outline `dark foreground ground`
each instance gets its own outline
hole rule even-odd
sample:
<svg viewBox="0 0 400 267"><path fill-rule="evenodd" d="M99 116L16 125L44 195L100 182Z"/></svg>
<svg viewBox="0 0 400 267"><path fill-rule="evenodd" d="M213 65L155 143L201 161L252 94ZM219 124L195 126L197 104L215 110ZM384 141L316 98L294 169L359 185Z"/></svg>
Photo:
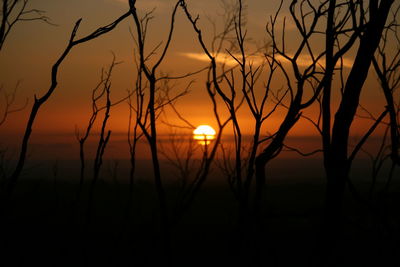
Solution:
<svg viewBox="0 0 400 267"><path fill-rule="evenodd" d="M135 186L133 208L127 218L128 185L101 181L96 185L92 217L88 223L86 213L88 188L84 188L83 195L80 201L76 199L78 185L60 181L29 180L20 182L6 215L2 217L0 266L74 266L164 266L165 260L160 239L156 196L152 184L140 183ZM323 206L324 187L323 183L297 183L268 184L262 220L262 229L257 233L262 245L260 251L262 266L309 266L318 248L317 238ZM194 205L182 219L171 228L172 238L172 251L170 255L174 266L251 266L252 259L238 253L237 204L227 185L205 187ZM337 256L332 266L400 266L400 211L400 186L393 185L389 194L379 201L374 215L361 203L348 194L345 201L345 213L342 232L336 252ZM170 207L174 203L176 188L170 185L167 189ZM359 183L358 187L363 196L367 196L368 186Z"/></svg>

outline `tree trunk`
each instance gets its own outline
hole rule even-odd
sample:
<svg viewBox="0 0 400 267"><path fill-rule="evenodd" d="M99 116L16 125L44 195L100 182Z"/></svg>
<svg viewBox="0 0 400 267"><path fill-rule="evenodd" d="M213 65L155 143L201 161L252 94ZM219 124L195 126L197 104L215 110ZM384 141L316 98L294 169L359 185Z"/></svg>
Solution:
<svg viewBox="0 0 400 267"><path fill-rule="evenodd" d="M316 266L334 266L336 260L340 254L340 244L339 244L342 227L343 209L343 198L345 191L348 174L347 168L343 168L343 164L338 162L333 162L326 168L327 182L326 189L325 206L319 238L317 244L317 257Z"/></svg>
<svg viewBox="0 0 400 267"><path fill-rule="evenodd" d="M346 82L341 102L336 113L332 129L332 138L330 144L324 143L324 162L327 179L327 183L325 205L325 212L322 225L322 230L318 244L318 255L319 261L316 265L320 266L333 265L335 258L339 257L338 252L335 248L339 239L341 229L343 198L346 182L349 177L350 168L348 158L348 146L351 126L358 108L360 95L370 67L372 59L381 39L382 34L393 0L386 1L381 1L378 7L378 1L370 1L369 14L370 18L360 39L360 43L354 63Z"/></svg>

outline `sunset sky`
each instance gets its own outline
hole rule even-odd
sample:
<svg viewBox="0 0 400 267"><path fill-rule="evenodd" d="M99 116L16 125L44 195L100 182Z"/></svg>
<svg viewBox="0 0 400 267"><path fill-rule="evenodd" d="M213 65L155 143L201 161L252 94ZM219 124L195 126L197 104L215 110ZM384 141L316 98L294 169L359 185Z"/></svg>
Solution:
<svg viewBox="0 0 400 267"><path fill-rule="evenodd" d="M400 227L400 150L400 0L32 0L3 0L0 9L0 227L0 266L43 267L162 266L168 267L209 266L291 266L400 266ZM8 17L15 7L23 17Z"/></svg>
<svg viewBox="0 0 400 267"><path fill-rule="evenodd" d="M0 83L6 91L11 91L19 81L16 107L22 105L28 99L28 106L21 112L11 114L0 130L0 136L9 143L16 143L21 138L32 103L34 94L40 95L47 90L50 83L50 69L65 47L74 24L79 18L83 18L77 37L83 36L103 25L108 24L128 10L127 0L36 0L31 2L31 8L44 10L56 27L40 22L26 22L17 24L0 53ZM74 48L60 68L59 87L40 111L34 129L34 138L39 140L41 136L52 136L48 141L61 143L75 140L74 136L75 128L84 129L90 116L90 100L91 92L98 82L102 68L108 66L112 59L112 53L116 54L116 61L123 62L116 67L112 79L112 99L116 101L126 96L135 79L133 58L135 46L130 31L134 32L133 18L128 18L109 34ZM164 62L159 69L161 73L176 76L195 71L207 66L208 62L197 41L195 33L179 8L172 44ZM190 93L177 101L176 108L194 125L205 124L216 125L212 114L211 103L204 89L205 79L204 73L191 77L194 82L190 88ZM271 1L246 1L247 7L246 12L248 36L252 39L248 46L249 52L254 51L257 45L268 43L268 37L265 31L265 25L271 15L278 9L279 0ZM149 28L148 45L149 49L164 41L167 36L171 10L175 4L175 0L138 0L137 5L140 15L155 8ZM223 8L220 1L209 0L197 1L187 1L191 12L200 16L199 24L208 44L214 31L209 20L215 20L217 29L223 25L222 20ZM376 75L371 71L362 97L363 103L375 116L383 110L383 98L376 81ZM109 129L122 136L128 128L128 105L124 103L112 108ZM292 131L293 136L315 136L316 132L310 124L303 120ZM251 133L251 117L248 109L244 108L238 114L245 133ZM284 108L278 110L267 123L265 131L273 132L284 114ZM289 44L295 44L298 39L293 24L289 19L286 23L286 37ZM371 121L361 120L353 130L353 135L360 135ZM187 79L173 82L174 86L173 92L177 93L189 83ZM159 120L175 124L181 123L171 112ZM344 59L345 73L351 67L353 59L349 56ZM160 122L161 134L176 131ZM277 89L285 86L284 80L278 77L273 81ZM288 8L284 5L278 23L282 25L283 17L288 15ZM315 39L315 49L321 49L324 41ZM316 110L314 106L308 113L312 117ZM307 64L307 54L299 58ZM233 59L227 58L225 63L229 66ZM257 64L259 59L255 58L253 63ZM259 84L261 89L265 78Z"/></svg>

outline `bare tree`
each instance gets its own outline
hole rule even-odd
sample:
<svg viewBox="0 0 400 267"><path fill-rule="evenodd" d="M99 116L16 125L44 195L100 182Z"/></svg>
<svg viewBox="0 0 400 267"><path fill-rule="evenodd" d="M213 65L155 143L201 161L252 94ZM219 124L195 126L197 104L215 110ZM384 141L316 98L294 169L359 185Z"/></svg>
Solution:
<svg viewBox="0 0 400 267"><path fill-rule="evenodd" d="M371 1L368 8L369 18L366 22L366 10L362 1L302 1L292 1L289 6L290 16L300 37L300 41L292 54L289 50L293 48L293 44L288 45L285 39L285 31L286 19L284 19L281 39L277 31L277 20L283 4L282 0L277 13L271 17L266 31L272 42L272 53L266 55L270 76L278 69L286 80L287 88L280 97L275 97L277 103L288 109L277 131L268 138L269 144L254 158L256 185L254 208L256 218L259 217L266 177L265 167L285 146L285 140L289 132L302 116L302 112L316 102L322 110L315 122L310 120L317 128L318 132L322 135L324 152L324 163L328 179L323 242L326 246L325 252L329 253L340 228L341 206L345 184L349 181L348 176L352 160L386 114L385 110L355 147L354 152L347 156L349 132L359 101L359 96L376 48L379 42L386 19L393 1ZM255 119L257 129L262 121L259 107L253 99L251 86L249 82L256 72L246 70L246 61L244 43L246 34L242 32L240 20L241 16L236 16L239 22L235 24L236 38L240 52L239 57L231 53L232 58L237 61L242 73L242 89L247 103ZM341 102L331 129L331 102L332 80L339 64L343 65L343 58L355 44L358 39L360 43L354 64L347 79L343 84ZM236 145L240 143L240 132L234 120L232 101L220 88L216 74L213 75L213 85L226 103L232 115L236 138ZM216 58L207 48L202 39L202 33L196 24L199 18L193 18L188 11L187 16L192 24L205 53L209 58L214 72L216 65ZM312 43L313 38L325 37L325 48L318 52ZM242 168L239 164L232 169L236 172ZM248 175L251 176L253 166L249 165ZM236 159L240 157L240 150L236 149ZM239 183L241 174L237 173L235 177ZM228 88L232 88L233 80L231 77ZM304 66L305 54L309 62ZM186 4L182 0L182 4L186 9ZM289 99L285 104L285 95ZM236 90L231 90L232 96Z"/></svg>
<svg viewBox="0 0 400 267"><path fill-rule="evenodd" d="M35 97L31 112L28 119L21 146L20 154L14 171L8 180L7 183L5 195L6 199L11 195L17 183L24 166L28 149L29 141L34 123L41 106L49 99L57 87L58 83L58 71L61 64L73 48L78 45L94 39L113 30L120 22L124 20L130 15L130 11L124 14L111 23L105 26L99 28L90 34L76 40L76 35L82 19L79 19L76 23L71 33L67 46L52 68L51 75L51 83L49 88L45 94L39 98Z"/></svg>
<svg viewBox="0 0 400 267"><path fill-rule="evenodd" d="M125 216L127 223L129 223L131 218L131 212L133 204L133 199L135 179L136 167L136 153L138 142L142 137L144 133L140 132L139 122L141 118L143 107L140 107L141 103L143 103L143 95L139 92L142 92L141 88L141 79L140 68L138 68L138 73L136 87L134 91L136 93L130 95L128 99L129 110L128 129L127 136L129 148L130 161L129 182L129 193ZM132 98L136 96L136 102L134 105Z"/></svg>
<svg viewBox="0 0 400 267"><path fill-rule="evenodd" d="M28 98L23 105L18 105L15 103L19 85L19 81L11 93L6 91L3 86L0 86L0 93L2 97L2 106L0 112L0 128L5 123L9 115L16 112L22 111L26 107L28 103ZM3 147L3 144L0 144L0 178L1 182L0 188L3 188L3 184L6 179L8 170L8 166L9 161L7 157L7 147Z"/></svg>
<svg viewBox="0 0 400 267"><path fill-rule="evenodd" d="M160 65L164 60L170 46L172 40L175 24L175 17L180 1L177 1L172 11L168 34L165 44L161 50L160 56L156 59L154 64L150 65L149 60L155 53L155 52L161 45L159 45L147 55L145 51L147 29L150 19L151 12L146 14L141 20L139 16L136 7L136 0L129 0L129 4L131 9L131 13L136 29L135 39L137 43L139 60L140 73L142 73L143 80L141 82L146 85L147 91L144 86L140 88L144 91L137 92L142 100L139 104L143 109L137 112L142 112L139 117L138 124L146 139L150 147L153 169L155 185L159 203L160 219L163 247L163 256L168 267L172 264L170 242L170 221L168 213L168 207L166 194L162 179L158 150L158 140L156 120L166 103L157 103L157 93L161 91L158 85L160 80L157 76L158 69ZM148 94L146 100L143 94Z"/></svg>
<svg viewBox="0 0 400 267"><path fill-rule="evenodd" d="M263 50L261 54L265 61L256 66L252 61L255 55L260 59L259 51L249 53L247 47L249 40L244 26L243 5L242 1L238 1L231 16L222 33L233 32L233 38L222 39L222 43L227 40L231 46L225 50L236 64L234 68L225 71L223 64L220 70L217 61L219 50L211 51L204 42L202 32L197 24L199 17L193 18L188 9L186 3L182 0L182 5L188 18L197 34L201 47L210 60L210 70L211 74L209 86L213 88L214 93L213 100L217 96L221 99L229 113L229 119L232 123L234 138L234 144L233 153L228 153L233 156L226 157L226 149L221 145L223 161L220 165L225 174L239 204L239 236L237 242L234 246L236 251L235 255L241 257L242 249L246 250L244 260L248 263L249 259L258 263L257 256L253 257L260 245L254 249L254 239L261 233L252 226L254 212L259 209L261 202L261 195L264 185L265 176L264 171L260 172L256 184L256 192L251 192L254 180L255 166L264 169L266 163L257 163L257 152L263 143L276 137L277 133L273 134L272 137L263 138L261 132L263 125L277 109L281 104L284 98L288 96L290 91L292 98L294 93L291 87L281 95L277 96L277 101L267 110L267 103L271 90L272 82L278 70L287 76L289 85L291 84L288 75L282 64L277 59L278 49L274 48L271 54ZM254 125L251 142L247 145L243 138L242 129L237 114L240 107L245 105L250 110ZM272 147L280 139L283 147L283 140L290 128L286 127L278 133L283 137L272 142ZM293 125L297 120L296 114L300 112L300 106L296 112L292 111L290 120ZM249 210L249 201L251 196L255 196L255 209ZM265 82L261 88L256 84L262 76L266 76ZM281 151L277 146L275 151L268 160L273 158ZM271 18L271 22L274 27L278 15ZM315 69L316 59L308 70ZM297 97L297 102L301 101L301 97ZM296 58L293 65L297 67ZM298 49L301 53L302 46ZM237 75L235 67L239 75Z"/></svg>
<svg viewBox="0 0 400 267"><path fill-rule="evenodd" d="M80 169L80 176L78 194L78 201L79 201L84 181L86 163L85 156L85 144L91 132L93 126L97 118L98 113L104 108L99 107L97 102L100 101L107 89L109 82L111 72L108 73L106 78L103 77L104 73L102 69L101 79L97 86L92 90L92 113L90 118L86 129L83 135L79 134L79 130L77 127L75 134L77 139L79 143Z"/></svg>
<svg viewBox="0 0 400 267"><path fill-rule="evenodd" d="M291 15L302 38L293 56L287 52L288 48L285 42L285 23L283 29L282 42L278 41L277 22L282 6L282 2L276 14L272 16L267 28L268 35L271 39L272 53L264 52L266 62L258 67L254 67L249 58L250 56L246 50L247 34L243 27L242 18L243 6L242 1L238 1L238 7L233 19L236 45L239 53L235 55L233 51L226 50L237 64L241 77L240 87L236 85L233 71L228 71L219 77L216 73L217 66L215 55L209 51L203 41L202 33L196 24L199 17L193 19L189 12L186 13L196 32L202 48L210 59L213 72L213 86L226 104L232 118L235 136L235 173L234 182L239 190L248 193L254 172L256 172L257 188L255 206L257 211L261 198L261 193L265 179L265 165L271 160L278 155L284 146L284 140L290 130L300 117L301 111L312 105L316 100L323 87L315 88L314 83L322 80L322 74L319 67L325 52L317 53L311 49L310 39L318 34L325 14L327 1L316 7L309 2L303 1L303 5L294 1L291 6ZM254 135L249 155L249 161L247 165L246 177L242 179L242 168L239 162L243 159L242 152L242 136L239 124L236 117L237 108L244 100L254 119ZM263 124L288 97L289 103L285 105L287 113L277 132L266 138L261 138L261 129ZM287 89L280 92L274 93L275 103L270 110L266 110L266 105L271 89L272 81L279 70L286 80ZM256 91L256 83L264 71L268 72L261 96ZM302 68L303 64L301 56L308 53L311 61L307 66ZM257 148L266 141L271 141L260 154L256 156ZM227 85L229 96L221 89L220 80L223 80ZM288 62L294 75L295 85L284 63ZM242 92L242 98L235 99L237 91ZM311 90L311 96L307 100L305 95ZM296 13L296 9L299 5L300 14ZM309 19L311 21L310 26L306 27ZM306 12L308 17L302 17ZM238 106L233 105L237 100ZM182 1L186 11L186 4Z"/></svg>
<svg viewBox="0 0 400 267"><path fill-rule="evenodd" d="M388 25L384 30L380 46L378 48L376 55L373 59L373 65L379 79L386 102L386 107L389 113L390 145L390 158L392 161L391 174L388 183L390 183L394 167L400 165L400 154L399 156L400 143L399 120L400 104L395 101L398 89L400 85L400 38L398 35L399 25L397 22L397 17L399 13L400 6L397 6L397 9L393 12L391 20ZM390 54L386 51L394 47L394 53ZM392 46L388 45L390 41L393 45Z"/></svg>
<svg viewBox="0 0 400 267"><path fill-rule="evenodd" d="M221 142L223 132L228 123L231 121L231 117L224 118L219 114L216 93L212 88L211 83L210 70L209 68L208 79L205 86L213 106L213 111L216 122L218 126L217 132L214 140L210 141L205 138L205 140L198 140L201 144L202 156L197 165L193 156L196 149L194 146L193 139L189 141L185 149L178 145L174 139L171 140L172 150L171 156L164 152L164 154L169 162L180 172L180 177L182 182L176 203L173 219L175 223L190 209L203 186L209 176L212 165L215 160L219 146ZM172 106L172 107L179 117L186 125L190 129L195 129L195 127L178 112L176 108ZM182 158L182 155L186 155L187 156ZM191 168L196 166L198 168Z"/></svg>
<svg viewBox="0 0 400 267"><path fill-rule="evenodd" d="M235 152L237 160L235 164L237 173L240 173L238 179L239 181L242 173L242 167L240 162L242 146L242 136L236 112L244 102L244 97L241 97L238 101L236 94L234 84L234 74L233 69L225 70L225 63L221 67L221 74L218 73L219 70L217 62L217 57L221 54L224 47L224 43L231 40L229 35L235 30L235 24L236 8L233 12L227 7L227 12L224 17L225 24L221 32L217 34L214 32L214 37L211 43L210 48L205 44L203 34L197 23L200 17L193 18L184 0L182 2L182 6L185 13L193 28L197 35L199 43L205 54L209 58L210 63L206 88L209 96L214 106L214 115L218 123L220 130L222 130L228 122L232 122L235 133ZM228 110L229 114L228 118L223 121L218 112L218 99L222 99ZM226 94L223 87L226 85L228 89Z"/></svg>
<svg viewBox="0 0 400 267"><path fill-rule="evenodd" d="M33 21L41 21L50 24L54 25L49 18L45 15L45 11L28 7L30 2L29 0L2 0L1 16L0 33L0 52L6 40L12 30L16 24L20 22Z"/></svg>
<svg viewBox="0 0 400 267"><path fill-rule="evenodd" d="M92 212L93 198L95 187L97 182L99 178L101 168L103 161L103 157L105 150L110 138L111 130L106 130L108 120L110 116L111 102L110 95L111 83L109 79L111 76L112 69L115 65L115 58L114 58L107 76L108 77L104 83L104 89L106 100L104 116L101 126L98 143L94 160L93 165L93 178L90 185L87 211L88 223L90 222Z"/></svg>
<svg viewBox="0 0 400 267"><path fill-rule="evenodd" d="M121 103L131 96L130 95L112 103L109 99L110 92L111 86L111 78L114 67L120 63L116 62L115 55L113 55L113 59L110 65L107 70L102 69L100 81L97 85L92 91L91 100L92 98L92 113L89 120L85 131L83 135L81 135L77 127L75 134L77 139L79 143L80 169L80 176L78 194L78 201L79 201L84 181L85 173L86 162L85 157L85 144L90 135L97 118L100 111L109 109L113 106L117 105ZM99 102L105 97L105 106L99 106ZM104 117L106 123L109 117ZM109 103L110 107L107 107Z"/></svg>
<svg viewBox="0 0 400 267"><path fill-rule="evenodd" d="M376 126L373 125L356 146L352 153L348 153L350 131L359 103L360 95L365 81L375 52L380 42L384 27L393 2L394 1L369 1L368 12L368 22L365 15L366 11L362 1L355 2L351 1L330 1L328 11L326 31L326 62L325 71L328 75L323 84L323 98L322 103L323 117L322 138L323 136L324 163L327 179L327 186L324 216L321 241L321 258L325 263L330 260L340 233L342 216L343 198L346 184L349 180L349 174L352 162L358 152ZM338 61L344 54L347 44L341 44L339 36L344 32L351 32L350 41L359 36L359 43L353 65L347 78L343 83L342 98L333 120L331 113L332 80L335 67ZM350 15L349 23L343 23L337 20L339 9L344 7ZM385 110L379 118L384 118ZM358 20L355 12L358 12Z"/></svg>
<svg viewBox="0 0 400 267"><path fill-rule="evenodd" d="M39 20L52 25L51 20L46 16L44 11L37 9L28 9L29 0L2 0L1 5L0 40L0 51L1 51L8 36L14 27L18 22ZM17 82L16 86L11 92L7 92L3 85L0 86L0 91L2 99L2 107L0 110L0 126L3 125L9 115L22 110L28 105L28 98L24 104L19 106L15 105L16 96L20 82ZM1 163L0 167L2 170L2 180L5 181L6 177L5 169L6 155L6 149L0 148Z"/></svg>
<svg viewBox="0 0 400 267"><path fill-rule="evenodd" d="M380 122L385 129L379 148L376 153L372 153L365 151L372 160L372 171L371 175L372 179L368 195L368 202L374 212L372 219L374 223L371 227L375 227L376 231L386 242L382 245L386 251L393 251L394 237L393 239L394 228L391 222L395 220L393 213L397 213L388 204L391 195L390 193L396 171L400 164L399 156L400 142L399 122L400 104L397 100L399 91L398 90L400 83L400 40L398 34L399 26L397 19L400 10L400 6L396 5L390 14L382 35L381 40L374 57L372 63L383 93L386 105L386 111L389 115L387 120ZM379 122L372 114L363 108L368 114L367 118L379 123ZM381 183L384 187L380 187Z"/></svg>
<svg viewBox="0 0 400 267"><path fill-rule="evenodd" d="M0 115L0 126L3 125L9 115L13 113L21 111L26 107L28 103L28 99L26 99L25 103L22 105L17 106L15 102L17 93L18 92L19 82L18 82L14 89L11 93L5 91L4 87L2 85L0 88L0 92L2 95L3 100L2 109Z"/></svg>

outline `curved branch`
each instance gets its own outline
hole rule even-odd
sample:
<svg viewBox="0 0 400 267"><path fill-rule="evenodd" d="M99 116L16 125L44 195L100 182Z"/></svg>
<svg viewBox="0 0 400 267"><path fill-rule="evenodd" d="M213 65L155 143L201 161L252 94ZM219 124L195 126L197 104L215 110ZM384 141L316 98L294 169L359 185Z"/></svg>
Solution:
<svg viewBox="0 0 400 267"><path fill-rule="evenodd" d="M58 71L61 64L74 46L87 42L96 38L111 31L122 21L130 15L130 11L124 14L118 18L113 22L105 26L99 28L92 33L82 38L75 40L76 35L80 25L82 19L79 19L76 23L71 33L69 41L67 46L64 51L54 65L53 65L51 73L51 82L50 86L48 90L42 97L38 98L34 95L34 101L30 115L27 123L25 132L23 138L19 158L17 164L14 171L9 179L8 184L6 190L7 198L11 194L18 180L24 165L28 148L29 141L34 123L38 112L40 108L49 98L57 87L58 83Z"/></svg>

